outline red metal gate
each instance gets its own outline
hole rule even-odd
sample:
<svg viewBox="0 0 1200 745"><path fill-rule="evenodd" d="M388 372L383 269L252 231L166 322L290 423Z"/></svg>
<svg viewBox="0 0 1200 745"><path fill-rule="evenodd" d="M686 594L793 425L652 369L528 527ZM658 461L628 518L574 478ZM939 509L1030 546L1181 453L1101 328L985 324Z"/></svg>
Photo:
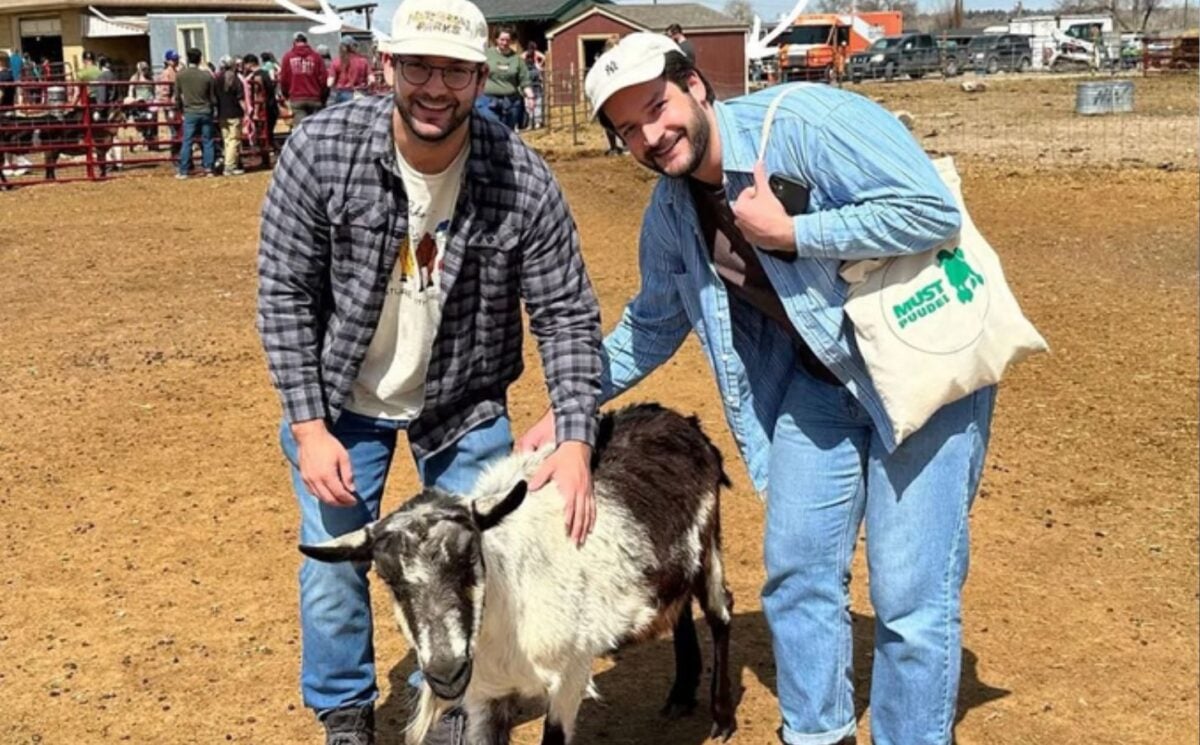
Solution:
<svg viewBox="0 0 1200 745"><path fill-rule="evenodd" d="M142 85L153 85L158 97L153 100L136 100L125 96L126 91L137 84L121 81L68 82L23 80L17 83L0 83L0 102L11 96L15 99L11 105L0 105L0 188L52 183L108 180L114 170L145 165L177 163L182 139L182 117L174 102L174 84L154 81ZM243 121L239 151L243 169L246 165L270 168L274 144L273 134L268 132L265 93L258 81L251 79L252 112ZM132 140L117 140L118 133L127 127L139 135ZM128 148L130 153L114 161L109 156L115 148ZM59 155L82 155L81 161L58 162ZM213 149L219 154L220 140L214 136ZM59 169L73 175L58 179ZM142 153L132 156L134 148L142 148Z"/></svg>

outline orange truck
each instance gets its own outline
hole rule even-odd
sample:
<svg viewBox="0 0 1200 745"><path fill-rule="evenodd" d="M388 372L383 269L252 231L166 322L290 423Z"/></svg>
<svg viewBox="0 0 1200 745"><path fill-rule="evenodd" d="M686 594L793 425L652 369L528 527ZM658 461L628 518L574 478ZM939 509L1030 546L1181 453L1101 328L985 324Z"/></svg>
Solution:
<svg viewBox="0 0 1200 745"><path fill-rule="evenodd" d="M772 44L777 47L778 82L794 80L836 80L841 78L850 55L866 49L877 39L901 34L903 24L902 13L894 11L874 12L803 14L797 16L789 29L776 38Z"/></svg>

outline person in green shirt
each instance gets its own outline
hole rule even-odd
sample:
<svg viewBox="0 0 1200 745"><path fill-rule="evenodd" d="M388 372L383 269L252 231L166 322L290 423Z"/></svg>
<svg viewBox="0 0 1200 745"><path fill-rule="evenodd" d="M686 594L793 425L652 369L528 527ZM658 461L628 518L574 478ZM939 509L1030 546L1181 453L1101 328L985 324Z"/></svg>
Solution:
<svg viewBox="0 0 1200 745"><path fill-rule="evenodd" d="M488 112L515 131L521 125L526 108L533 108L533 90L529 70L523 58L513 47L513 28L505 26L499 29L492 47L486 49L488 76L483 96L478 99L477 106Z"/></svg>
<svg viewBox="0 0 1200 745"><path fill-rule="evenodd" d="M97 65L94 53L86 49L82 54L82 66L75 75L76 82L85 84L95 82L101 74L101 70ZM97 92L93 86L81 85L75 89L73 103L78 104L82 102L82 96L86 95L93 104L97 101Z"/></svg>

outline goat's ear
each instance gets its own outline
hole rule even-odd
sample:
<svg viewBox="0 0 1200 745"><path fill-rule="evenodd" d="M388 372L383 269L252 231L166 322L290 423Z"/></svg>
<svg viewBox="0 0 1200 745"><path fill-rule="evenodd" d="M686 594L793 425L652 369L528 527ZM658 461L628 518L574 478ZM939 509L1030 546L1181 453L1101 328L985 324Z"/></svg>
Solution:
<svg viewBox="0 0 1200 745"><path fill-rule="evenodd" d="M368 526L325 542L314 545L301 544L298 549L308 557L324 562L369 561L372 557L372 552L374 541Z"/></svg>
<svg viewBox="0 0 1200 745"><path fill-rule="evenodd" d="M472 503L472 511L474 520L480 531L486 531L494 527L521 505L527 493L528 487L526 481L520 480L507 495L498 500L477 500Z"/></svg>

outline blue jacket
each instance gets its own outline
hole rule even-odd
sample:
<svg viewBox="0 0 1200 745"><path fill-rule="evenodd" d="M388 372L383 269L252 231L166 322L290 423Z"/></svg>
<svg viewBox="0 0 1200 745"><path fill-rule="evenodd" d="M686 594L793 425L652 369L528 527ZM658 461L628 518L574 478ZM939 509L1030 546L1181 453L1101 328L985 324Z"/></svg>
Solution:
<svg viewBox="0 0 1200 745"><path fill-rule="evenodd" d="M811 186L810 211L793 219L799 259L788 263L762 251L758 256L793 325L814 352L870 413L878 434L889 451L896 447L890 421L872 384L843 307L849 286L838 274L842 261L931 251L958 231L962 219L953 199L926 155L897 118L866 98L822 85L793 85L776 112L765 156L767 172L796 176ZM670 358L693 329L716 376L728 423L757 489L765 492L771 422L792 370L777 369L754 356L754 350L735 347L730 299L713 266L685 179L662 177L643 218L639 249L641 288L604 342L605 364L602 396L607 399L618 395ZM715 105L727 197L731 203L751 184L765 111L782 89L777 87Z"/></svg>

